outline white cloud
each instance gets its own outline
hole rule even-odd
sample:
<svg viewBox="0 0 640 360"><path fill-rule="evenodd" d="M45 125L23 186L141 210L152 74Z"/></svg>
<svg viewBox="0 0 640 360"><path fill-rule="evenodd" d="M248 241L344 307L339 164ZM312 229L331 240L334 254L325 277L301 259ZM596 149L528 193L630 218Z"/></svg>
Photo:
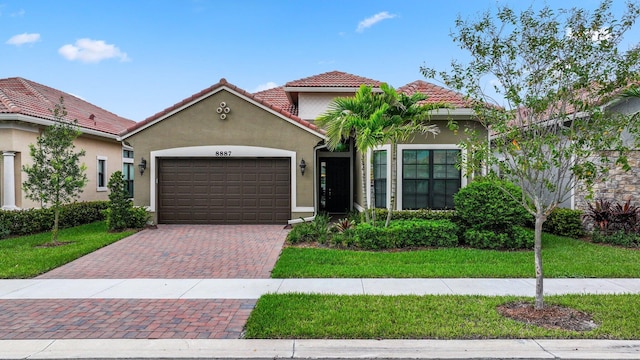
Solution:
<svg viewBox="0 0 640 360"><path fill-rule="evenodd" d="M40 38L40 34L34 33L33 34L23 33L24 34L19 34L12 37L8 40L7 39L6 44L14 45L19 46L24 44L33 43L37 42Z"/></svg>
<svg viewBox="0 0 640 360"><path fill-rule="evenodd" d="M84 38L76 41L75 45L69 44L62 46L58 51L63 57L71 61L77 60L86 63L96 63L106 59L117 58L124 62L130 60L126 53L122 52L119 48L112 44L107 44L102 40L95 40Z"/></svg>
<svg viewBox="0 0 640 360"><path fill-rule="evenodd" d="M268 83L261 84L256 87L252 92L258 92L266 90L277 87L278 85L274 82L266 82Z"/></svg>
<svg viewBox="0 0 640 360"><path fill-rule="evenodd" d="M386 19L391 19L396 17L397 15L393 14L389 14L387 11L383 11L363 20L359 23L357 28L356 31L358 32L362 32L366 29L376 24L377 23Z"/></svg>

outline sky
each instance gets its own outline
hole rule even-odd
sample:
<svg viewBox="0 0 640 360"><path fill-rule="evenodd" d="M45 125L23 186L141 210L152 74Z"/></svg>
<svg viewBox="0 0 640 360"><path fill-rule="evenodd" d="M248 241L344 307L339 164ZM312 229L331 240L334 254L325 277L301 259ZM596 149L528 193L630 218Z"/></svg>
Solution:
<svg viewBox="0 0 640 360"><path fill-rule="evenodd" d="M473 19L485 11L507 4L516 9L543 6L597 8L598 0L565 0L561 1L517 0L240 0L224 1L202 0L0 0L0 78L21 77L67 92L123 117L139 122L218 82L221 78L249 92L255 92L306 77L337 70L386 82L396 88L416 80L436 81L422 77L420 66L425 65L445 71L453 59L464 61L466 53L458 48L450 36L456 18ZM640 27L636 25L628 39L633 43L640 43ZM614 10L621 11L624 1L614 0Z"/></svg>

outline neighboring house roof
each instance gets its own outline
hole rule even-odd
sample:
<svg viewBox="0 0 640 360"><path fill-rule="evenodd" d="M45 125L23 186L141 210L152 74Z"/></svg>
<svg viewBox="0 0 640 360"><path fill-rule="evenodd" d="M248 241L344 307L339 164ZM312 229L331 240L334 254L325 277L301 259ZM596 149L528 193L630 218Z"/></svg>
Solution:
<svg viewBox="0 0 640 360"><path fill-rule="evenodd" d="M418 92L427 95L426 103L444 102L450 104L456 108L470 108L471 106L468 100L461 94L445 88L422 80L418 80L397 88L397 92L406 94L410 96Z"/></svg>
<svg viewBox="0 0 640 360"><path fill-rule="evenodd" d="M304 120L284 109L266 101L228 82L223 77L219 82L171 106L128 128L120 133L121 136L127 137L163 119L185 107L187 107L203 98L223 89L229 90L239 95L244 97L260 106L264 107L291 121L296 123L303 127L316 133L323 134L324 130L309 122Z"/></svg>
<svg viewBox="0 0 640 360"><path fill-rule="evenodd" d="M54 120L52 112L61 97L64 99L64 103L67 113L66 120L78 120L78 127L108 134L116 135L136 122L121 117L65 92L19 77L12 78L0 79L0 114L17 114L47 120Z"/></svg>
<svg viewBox="0 0 640 360"><path fill-rule="evenodd" d="M331 87L348 88L358 88L363 84L368 86L379 87L382 82L375 80L339 71L332 71L296 80L285 83L285 88L296 87L320 87L327 88Z"/></svg>

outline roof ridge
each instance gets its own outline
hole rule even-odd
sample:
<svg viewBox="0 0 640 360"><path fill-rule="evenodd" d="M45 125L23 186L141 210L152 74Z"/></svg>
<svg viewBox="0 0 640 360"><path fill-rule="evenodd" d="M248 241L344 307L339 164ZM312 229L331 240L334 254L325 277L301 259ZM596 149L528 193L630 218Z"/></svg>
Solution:
<svg viewBox="0 0 640 360"><path fill-rule="evenodd" d="M22 109L16 105L16 104L12 102L8 95L1 89L0 90L0 101L10 112L19 113Z"/></svg>
<svg viewBox="0 0 640 360"><path fill-rule="evenodd" d="M33 92L36 97L48 103L52 103L51 100L46 97L41 93L36 88L31 85L29 81L23 78L19 77L17 79L20 83L28 89Z"/></svg>

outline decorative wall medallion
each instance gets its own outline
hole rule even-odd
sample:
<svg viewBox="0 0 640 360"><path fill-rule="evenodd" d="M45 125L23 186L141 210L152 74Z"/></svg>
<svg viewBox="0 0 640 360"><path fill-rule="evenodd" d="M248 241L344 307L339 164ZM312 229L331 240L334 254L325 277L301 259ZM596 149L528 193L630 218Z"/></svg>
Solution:
<svg viewBox="0 0 640 360"><path fill-rule="evenodd" d="M216 110L217 113L220 114L220 119L224 120L227 118L227 114L229 114L231 110L230 109L227 105L226 102L221 102L219 106Z"/></svg>

